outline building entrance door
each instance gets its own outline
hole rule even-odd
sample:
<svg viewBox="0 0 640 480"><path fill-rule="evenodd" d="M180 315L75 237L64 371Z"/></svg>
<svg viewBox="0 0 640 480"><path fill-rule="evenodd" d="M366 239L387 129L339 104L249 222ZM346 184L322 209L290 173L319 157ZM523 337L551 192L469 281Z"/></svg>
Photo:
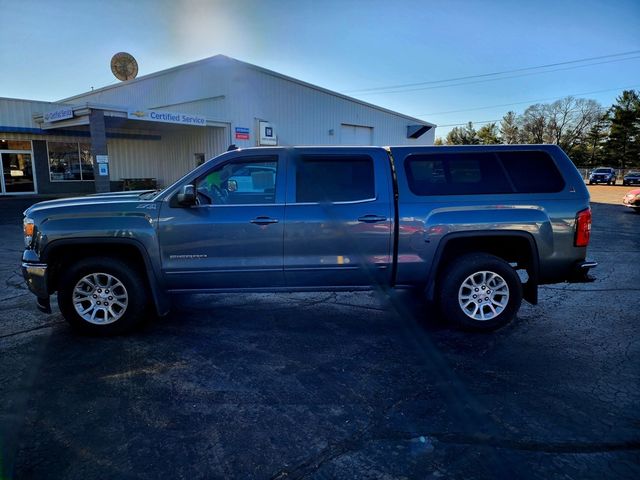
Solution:
<svg viewBox="0 0 640 480"><path fill-rule="evenodd" d="M33 166L31 153L17 152L8 152L4 151L0 154L2 167L2 176L0 180L1 185L0 194L26 193L35 193L35 188Z"/></svg>

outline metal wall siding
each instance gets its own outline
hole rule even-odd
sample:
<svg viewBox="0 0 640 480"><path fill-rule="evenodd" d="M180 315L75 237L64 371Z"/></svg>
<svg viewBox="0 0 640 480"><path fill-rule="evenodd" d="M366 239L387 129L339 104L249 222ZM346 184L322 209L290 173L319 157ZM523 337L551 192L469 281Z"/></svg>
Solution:
<svg viewBox="0 0 640 480"><path fill-rule="evenodd" d="M256 118L267 120L275 124L280 145L318 145L341 144L340 133L341 125L346 124L373 127L373 145L408 145L433 144L434 129L418 139L406 139L408 125L414 122L409 119L368 106L256 70L246 68L245 73L247 79L241 84L235 84L231 102L238 110L233 118L243 118L244 126L256 127ZM334 134L330 135L329 130L333 130ZM255 144L255 138L250 142Z"/></svg>
<svg viewBox="0 0 640 480"><path fill-rule="evenodd" d="M186 129L174 132L163 132L161 141L109 139L108 146L110 161L110 178L115 181L124 178L156 178L160 185L165 187L195 167L195 159L194 154L202 152L207 160L225 151L228 141L228 132L226 128L207 127L195 129Z"/></svg>
<svg viewBox="0 0 640 480"><path fill-rule="evenodd" d="M32 118L35 113L41 114L58 109L67 105L59 103L43 102L27 100L0 98L0 126L4 126L30 128L36 128Z"/></svg>

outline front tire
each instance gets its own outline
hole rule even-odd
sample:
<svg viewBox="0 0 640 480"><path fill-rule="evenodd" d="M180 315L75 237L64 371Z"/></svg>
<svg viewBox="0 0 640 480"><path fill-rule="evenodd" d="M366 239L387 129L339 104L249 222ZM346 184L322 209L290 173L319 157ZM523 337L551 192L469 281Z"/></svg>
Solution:
<svg viewBox="0 0 640 480"><path fill-rule="evenodd" d="M446 319L461 329L476 331L490 331L502 327L514 319L520 307L522 299L522 284L515 270L506 262L499 257L482 253L464 255L453 262L445 271L440 282L439 294L441 310Z"/></svg>
<svg viewBox="0 0 640 480"><path fill-rule="evenodd" d="M72 327L84 333L104 336L121 334L131 330L143 322L147 314L148 298L146 284L138 272L121 260L112 258L95 257L83 259L71 265L60 277L58 292L58 305L64 317Z"/></svg>

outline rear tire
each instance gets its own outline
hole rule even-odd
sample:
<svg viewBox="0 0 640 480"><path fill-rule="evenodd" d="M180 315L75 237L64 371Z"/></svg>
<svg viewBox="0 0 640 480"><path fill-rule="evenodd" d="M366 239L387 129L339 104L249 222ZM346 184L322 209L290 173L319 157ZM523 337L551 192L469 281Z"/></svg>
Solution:
<svg viewBox="0 0 640 480"><path fill-rule="evenodd" d="M476 331L492 331L505 325L514 319L520 307L522 299L522 285L517 273L509 264L500 258L489 254L475 253L461 256L445 270L440 282L439 295L441 310L446 319L461 329Z"/></svg>
<svg viewBox="0 0 640 480"><path fill-rule="evenodd" d="M82 333L105 336L121 334L130 331L141 324L147 315L148 301L148 294L145 281L137 271L119 259L103 257L94 257L80 260L68 267L59 279L58 298L58 305L64 317L71 326Z"/></svg>

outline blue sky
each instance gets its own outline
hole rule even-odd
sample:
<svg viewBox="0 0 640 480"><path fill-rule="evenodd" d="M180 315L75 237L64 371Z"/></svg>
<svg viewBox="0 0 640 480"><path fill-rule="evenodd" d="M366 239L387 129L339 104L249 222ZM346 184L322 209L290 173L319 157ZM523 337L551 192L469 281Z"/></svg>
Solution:
<svg viewBox="0 0 640 480"><path fill-rule="evenodd" d="M3 24L0 34L0 96L44 100L56 100L116 82L108 64L113 53L126 50L136 57L142 75L221 53L258 65L413 116L442 125L498 119L510 108L520 113L529 103L546 102L571 94L595 99L608 107L624 87L640 89L640 53L528 71L449 83L465 83L444 88L431 82L636 51L640 51L640 0L473 1L333 0L237 0L233 1L163 0L67 0L0 0ZM373 91L364 90L416 83L422 84L413 88ZM438 128L437 135L445 135L450 127Z"/></svg>

